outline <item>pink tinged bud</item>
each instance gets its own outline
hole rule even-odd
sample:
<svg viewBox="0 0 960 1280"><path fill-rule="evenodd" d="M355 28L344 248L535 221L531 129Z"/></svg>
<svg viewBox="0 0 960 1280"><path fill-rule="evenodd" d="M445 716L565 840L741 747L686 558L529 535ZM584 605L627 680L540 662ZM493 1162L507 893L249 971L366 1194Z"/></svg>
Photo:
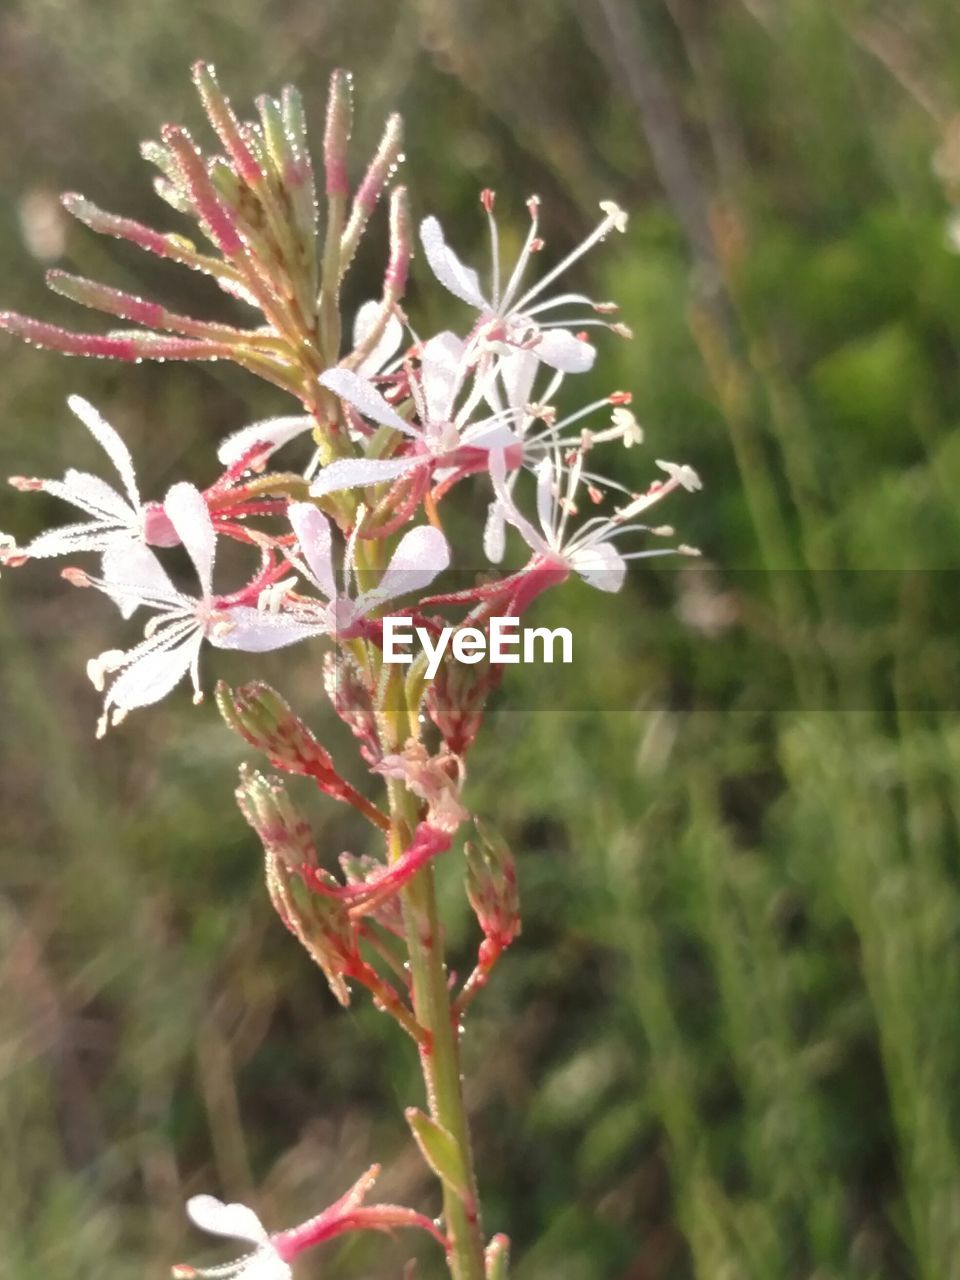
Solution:
<svg viewBox="0 0 960 1280"><path fill-rule="evenodd" d="M162 306L95 282L54 269L46 272L46 283L51 290L80 304L151 328L164 328L165 310Z"/></svg>
<svg viewBox="0 0 960 1280"><path fill-rule="evenodd" d="M390 256L385 278L384 295L394 301L399 300L404 295L412 252L412 234L409 205L406 187L400 186L391 193L389 227Z"/></svg>
<svg viewBox="0 0 960 1280"><path fill-rule="evenodd" d="M283 184L287 171L292 167L294 159L290 140L286 134L282 113L279 104L272 98L267 95L262 95L255 100L260 115L264 139L271 166L279 183Z"/></svg>
<svg viewBox="0 0 960 1280"><path fill-rule="evenodd" d="M242 136L240 125L231 107L229 100L223 93L217 81L213 65L197 62L192 69L192 75L208 118L230 158L236 167L238 175L249 186L254 187L264 182L264 174Z"/></svg>
<svg viewBox="0 0 960 1280"><path fill-rule="evenodd" d="M293 150L296 171L289 180L297 185L313 184L313 172L308 150L306 120L302 98L298 90L293 85L285 85L281 94L281 108L285 132Z"/></svg>
<svg viewBox="0 0 960 1280"><path fill-rule="evenodd" d="M161 305L87 279L55 269L47 272L46 283L53 291L82 305L150 328L171 330L191 338L240 349L249 342L257 340L258 334L226 325L201 321L171 312Z"/></svg>
<svg viewBox="0 0 960 1280"><path fill-rule="evenodd" d="M92 585L89 575L84 571L76 567L68 566L61 570L61 578L76 587L86 588Z"/></svg>
<svg viewBox="0 0 960 1280"><path fill-rule="evenodd" d="M493 946L487 960L491 961L518 936L521 930L519 895L514 858L509 846L493 827L476 819L475 824L479 838L479 843L467 842L464 849L467 866L467 895L485 937Z"/></svg>
<svg viewBox="0 0 960 1280"><path fill-rule="evenodd" d="M385 131L377 151L355 195L347 225L341 238L341 264L343 271L351 260L370 216L383 190L403 158L401 151L403 127L400 115L393 115L388 119Z"/></svg>
<svg viewBox="0 0 960 1280"><path fill-rule="evenodd" d="M376 764L381 756L376 716L372 694L364 681L360 671L351 658L328 652L324 655L323 666L324 687L337 715L348 727L361 744L361 753L367 764Z"/></svg>
<svg viewBox="0 0 960 1280"><path fill-rule="evenodd" d="M358 939L346 907L335 896L319 897L309 892L302 881L303 874L315 865L316 855L309 826L280 783L243 767L235 797L242 814L261 840L264 849L267 887L275 909L288 930L294 934L324 973L335 996L342 1005L350 1003L345 977L359 962Z"/></svg>
<svg viewBox="0 0 960 1280"><path fill-rule="evenodd" d="M258 835L266 851L280 859L290 872L299 873L304 866L315 866L316 854L309 824L290 798L282 784L244 766L241 770L240 781L235 793L238 805L245 819Z"/></svg>
<svg viewBox="0 0 960 1280"><path fill-rule="evenodd" d="M252 746L264 753L273 765L288 772L312 778L321 791L335 799L350 804L381 829L389 828L389 818L339 775L329 754L284 700L265 683L254 682L233 690L222 680L215 689L217 705L226 723Z"/></svg>
<svg viewBox="0 0 960 1280"><path fill-rule="evenodd" d="M493 1236L485 1251L485 1280L508 1280L509 1268L510 1239L502 1233Z"/></svg>
<svg viewBox="0 0 960 1280"><path fill-rule="evenodd" d="M480 201L482 206L486 213L493 214L495 203L495 193L493 189L485 188L480 192Z"/></svg>
<svg viewBox="0 0 960 1280"><path fill-rule="evenodd" d="M344 905L334 898L323 898L309 892L272 851L266 850L266 882L273 906L289 931L295 936L324 974L336 999L344 1008L350 1004L350 993L345 979L361 965L357 932Z"/></svg>
<svg viewBox="0 0 960 1280"><path fill-rule="evenodd" d="M358 189L355 200L357 206L368 215L374 208L386 184L398 165L402 160L403 123L400 115L394 114L389 117L379 146Z"/></svg>
<svg viewBox="0 0 960 1280"><path fill-rule="evenodd" d="M233 357L235 349L227 344L149 334L128 333L100 335L76 333L11 312L2 312L0 316L0 328L34 346L68 355L96 358L107 358L136 363L146 359L169 360L210 360Z"/></svg>
<svg viewBox="0 0 960 1280"><path fill-rule="evenodd" d="M347 157L352 125L352 87L350 74L340 68L331 74L329 89L324 140L325 191L328 197L348 198L349 186L347 168Z"/></svg>
<svg viewBox="0 0 960 1280"><path fill-rule="evenodd" d="M21 492L36 492L41 491L45 488L45 483L42 479L19 476L12 476L8 478L8 483L14 488Z"/></svg>
<svg viewBox="0 0 960 1280"><path fill-rule="evenodd" d="M616 406L629 406L632 402L632 393L628 392L613 392L607 398L610 404Z"/></svg>
<svg viewBox="0 0 960 1280"><path fill-rule="evenodd" d="M168 237L131 219L125 218L105 212L81 195L74 193L66 193L60 198L64 208L74 217L95 232L126 240L158 256L174 257L174 237Z"/></svg>
<svg viewBox="0 0 960 1280"><path fill-rule="evenodd" d="M487 661L471 665L449 660L442 663L436 676L427 689L426 711L442 736L446 747L456 756L463 757L472 745L482 726L487 699L498 686L502 677L502 667L492 665Z"/></svg>
<svg viewBox="0 0 960 1280"><path fill-rule="evenodd" d="M186 130L168 125L161 130L162 137L175 158L180 175L199 216L207 227L214 242L226 257L237 257L243 252L243 245L233 217L226 208L213 186L201 156Z"/></svg>
<svg viewBox="0 0 960 1280"><path fill-rule="evenodd" d="M332 759L286 702L268 685L257 681L235 689L220 681L216 689L217 705L228 725L251 745L265 754L273 765L298 774L334 773Z"/></svg>

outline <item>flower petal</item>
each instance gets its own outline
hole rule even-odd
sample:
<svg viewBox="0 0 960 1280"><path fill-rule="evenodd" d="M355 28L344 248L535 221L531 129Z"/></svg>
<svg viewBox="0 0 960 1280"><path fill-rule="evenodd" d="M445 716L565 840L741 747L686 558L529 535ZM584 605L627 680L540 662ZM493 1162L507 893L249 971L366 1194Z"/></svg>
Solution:
<svg viewBox="0 0 960 1280"><path fill-rule="evenodd" d="M395 478L423 464L428 460L424 455L412 454L400 458L384 459L340 459L323 468L310 487L311 496L318 497L348 489L362 487Z"/></svg>
<svg viewBox="0 0 960 1280"><path fill-rule="evenodd" d="M542 535L537 533L534 527L520 512L506 484L506 459L503 451L493 451L490 456L490 474L492 483L504 517L518 532L532 550L542 553L547 553L549 548Z"/></svg>
<svg viewBox="0 0 960 1280"><path fill-rule="evenodd" d="M333 563L330 521L317 507L309 503L292 503L288 510L290 522L296 534L301 554L313 576L315 584L329 602L338 596Z"/></svg>
<svg viewBox="0 0 960 1280"><path fill-rule="evenodd" d="M123 711L127 711L155 704L171 692L190 669L198 654L202 643L202 635L193 623L184 623L164 633L158 633L131 651L126 657L133 659L109 689L105 703L106 708L114 706Z"/></svg>
<svg viewBox="0 0 960 1280"><path fill-rule="evenodd" d="M506 393L508 405L519 413L523 412L531 401L533 384L540 365L539 357L535 351L522 348L512 348L499 359L499 371Z"/></svg>
<svg viewBox="0 0 960 1280"><path fill-rule="evenodd" d="M299 435L310 431L315 421L305 414L264 420L240 429L224 438L217 450L218 460L226 467L233 465L258 444L265 445L264 457L268 457L277 449Z"/></svg>
<svg viewBox="0 0 960 1280"><path fill-rule="evenodd" d="M131 456L124 442L116 431L89 402L77 395L71 395L67 401L68 406L87 428L108 455L126 489L130 502L134 509L139 510L141 503Z"/></svg>
<svg viewBox="0 0 960 1280"><path fill-rule="evenodd" d="M174 485L168 492L164 501L164 510L194 564L200 583L203 597L209 597L212 593L212 574L216 544L216 533L206 503L198 490L186 481Z"/></svg>
<svg viewBox="0 0 960 1280"><path fill-rule="evenodd" d="M247 606L237 606L225 611L225 626L221 628L215 624L208 632L208 639L216 648L249 652L269 652L327 632L327 628L315 623L307 623L283 613L277 614L266 612Z"/></svg>
<svg viewBox="0 0 960 1280"><path fill-rule="evenodd" d="M463 264L446 242L439 221L432 216L423 220L420 227L420 238L429 265L438 281L456 297L481 311L492 310L481 292L477 272Z"/></svg>
<svg viewBox="0 0 960 1280"><path fill-rule="evenodd" d="M461 433L460 440L461 445L486 450L505 450L520 443L519 439L512 428L505 423L482 421L470 425Z"/></svg>
<svg viewBox="0 0 960 1280"><path fill-rule="evenodd" d="M117 540L105 548L102 561L103 590L116 604L124 618L129 618L142 603L159 599L178 600L179 594L155 554L140 542Z"/></svg>
<svg viewBox="0 0 960 1280"><path fill-rule="evenodd" d="M97 519L108 519L135 526L138 519L137 514L115 490L99 477L69 468L62 481L44 481L43 491L69 502Z"/></svg>
<svg viewBox="0 0 960 1280"><path fill-rule="evenodd" d="M357 367L357 373L368 377L379 372L397 352L403 340L403 326L395 314L391 313L381 336L373 348ZM383 304L376 300L369 300L360 306L355 317L353 332L353 346L355 351L362 345L379 319Z"/></svg>
<svg viewBox="0 0 960 1280"><path fill-rule="evenodd" d="M588 371L592 368L596 357L596 350L590 343L575 336L571 331L562 329L551 329L545 331L539 341L532 349L539 359L545 364L564 373L580 373Z"/></svg>
<svg viewBox="0 0 960 1280"><path fill-rule="evenodd" d="M255 1213L247 1206L237 1203L225 1204L211 1195L192 1196L187 1202L186 1210L189 1217L200 1229L209 1233L260 1244L268 1241L268 1234Z"/></svg>
<svg viewBox="0 0 960 1280"><path fill-rule="evenodd" d="M552 459L548 456L543 458L537 469L537 512L539 521L545 537L549 540L553 532L553 519L556 506L554 465Z"/></svg>
<svg viewBox="0 0 960 1280"><path fill-rule="evenodd" d="M23 553L33 559L46 558L88 551L102 551L118 539L131 540L133 536L125 530L112 529L97 521L70 524L42 532L23 549Z"/></svg>
<svg viewBox="0 0 960 1280"><path fill-rule="evenodd" d="M428 420L432 422L447 422L453 417L453 405L464 373L463 358L466 344L451 331L443 331L425 343L421 352L421 378Z"/></svg>
<svg viewBox="0 0 960 1280"><path fill-rule="evenodd" d="M407 593L420 590L432 582L439 573L448 567L450 560L449 546L443 534L433 526L423 525L408 531L401 540L391 558L378 587L357 599L357 612L364 613L386 601Z"/></svg>
<svg viewBox="0 0 960 1280"><path fill-rule="evenodd" d="M505 550L506 530L506 520L499 500L495 499L489 507L484 529L483 540L484 552L491 563L498 564L502 562Z"/></svg>
<svg viewBox="0 0 960 1280"><path fill-rule="evenodd" d="M616 593L620 590L625 580L627 565L612 543L601 541L577 549L569 555L569 564L588 584L606 592Z"/></svg>
<svg viewBox="0 0 960 1280"><path fill-rule="evenodd" d="M319 376L318 381L325 387L350 404L364 416L376 422L416 437L419 433L395 411L367 379L350 370L337 367L327 370Z"/></svg>

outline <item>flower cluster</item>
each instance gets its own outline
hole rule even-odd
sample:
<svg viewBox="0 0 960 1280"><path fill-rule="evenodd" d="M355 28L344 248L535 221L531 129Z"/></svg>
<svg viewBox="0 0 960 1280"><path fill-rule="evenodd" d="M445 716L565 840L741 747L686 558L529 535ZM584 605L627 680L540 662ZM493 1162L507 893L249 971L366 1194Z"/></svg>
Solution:
<svg viewBox="0 0 960 1280"><path fill-rule="evenodd" d="M87 672L104 699L98 734L166 696L188 676L197 702L202 698L201 657L206 646L256 653L305 642L324 648L324 682L336 712L353 732L372 777L386 782L388 813L346 781L324 747L281 697L262 684L218 688L218 704L228 724L282 772L312 779L323 793L354 808L383 836L383 858L343 854L339 877L321 864L309 827L281 779L245 768L236 794L241 810L263 844L269 895L283 921L320 966L338 1000L348 1003L352 984L365 987L416 1041L424 1057L433 1112L410 1123L443 1188L452 1273L469 1278L479 1230L473 1183L454 1112L455 1027L499 955L519 933L519 899L512 857L502 838L485 826L467 850L466 887L483 935L477 965L438 1022L434 909L411 889L469 816L461 798L465 759L500 673L494 666L459 667L449 655L432 681L416 661L404 677L383 661L382 616L400 610L425 629L448 623L437 611L455 612L457 625L483 628L494 615L521 616L541 593L575 574L602 591L620 591L631 559L691 551L647 513L675 490L701 487L691 467L661 460L647 490L633 493L593 465L599 453L642 443L624 391L561 413L557 401L595 362L594 332L630 337L614 306L566 289L562 279L573 262L628 223L622 209L605 201L597 226L568 258L537 274L544 249L537 198L528 202L530 226L516 263L502 263L493 191L479 197L489 228L491 266L487 283L456 254L434 216L419 224L419 245L434 279L460 304L461 326L426 337L417 334L401 305L415 242L405 189L390 185L401 157L401 123L394 117L357 188L349 184L350 82L343 72L332 77L325 129L322 185L315 179L297 92L258 99L258 120L241 122L206 64L194 76L220 148L204 155L184 129L168 125L143 153L160 170L155 189L174 209L194 219L208 247L104 211L77 194L63 202L88 228L205 274L255 315L247 327L195 319L98 283L53 270L50 287L80 303L141 327L99 335L76 333L8 313L0 326L34 344L70 354L129 360L230 360L294 396L298 412L238 428L218 447L218 470L204 490L183 481L145 502L124 441L89 403L71 396L69 407L106 453L119 484L71 468L61 480L14 478L17 489L46 492L78 509L82 518L19 545L5 537L0 555L8 566L57 555L70 559L64 578L109 596L125 619L146 614L139 638L90 659ZM249 1211L201 1198L190 1203L193 1218L210 1229L250 1240L256 1253L233 1274L287 1276L293 1235L268 1238ZM340 288L380 197L388 201L388 245L381 295L361 305L345 339ZM482 526L452 549L443 521L452 493L476 487L488 512ZM411 1211L364 1210L348 1196L318 1221L328 1226L424 1224ZM243 580L225 585L214 571L223 539L242 543L252 561ZM468 585L444 591L437 579L456 562L474 566L483 558L490 568ZM189 589L172 578L163 557L178 546L186 552L197 580ZM71 563L80 553L97 553L96 572ZM508 536L521 554L507 569ZM409 949L411 977L397 943ZM322 228L317 185L326 199Z"/></svg>

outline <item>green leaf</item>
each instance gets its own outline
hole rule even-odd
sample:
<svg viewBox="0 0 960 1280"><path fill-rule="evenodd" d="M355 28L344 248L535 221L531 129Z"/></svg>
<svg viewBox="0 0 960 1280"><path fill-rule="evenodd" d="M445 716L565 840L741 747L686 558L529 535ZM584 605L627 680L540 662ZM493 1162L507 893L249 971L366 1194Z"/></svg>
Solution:
<svg viewBox="0 0 960 1280"><path fill-rule="evenodd" d="M440 1180L464 1200L471 1192L461 1151L453 1135L438 1123L416 1108L408 1108L405 1113L408 1124L426 1162Z"/></svg>

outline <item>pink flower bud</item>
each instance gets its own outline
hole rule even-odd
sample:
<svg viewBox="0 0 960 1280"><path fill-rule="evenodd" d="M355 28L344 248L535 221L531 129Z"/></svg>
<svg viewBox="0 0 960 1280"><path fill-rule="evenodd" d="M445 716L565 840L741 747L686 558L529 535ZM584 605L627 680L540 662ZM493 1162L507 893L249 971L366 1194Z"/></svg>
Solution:
<svg viewBox="0 0 960 1280"><path fill-rule="evenodd" d="M347 155L352 123L352 97L350 76L345 70L337 69L332 74L330 80L324 140L324 159L326 192L327 196L346 199L349 194L349 186L347 168Z"/></svg>
<svg viewBox="0 0 960 1280"><path fill-rule="evenodd" d="M464 849L467 865L467 894L486 940L492 943L496 953L505 948L519 935L521 928L519 896L514 857L507 842L489 824L476 819L475 824L479 840L478 844L467 842ZM496 959L494 953L487 960Z"/></svg>
<svg viewBox="0 0 960 1280"><path fill-rule="evenodd" d="M326 653L323 662L324 687L337 715L348 727L361 744L361 753L367 764L375 764L380 759L381 753L372 694L365 683L357 666L349 656Z"/></svg>
<svg viewBox="0 0 960 1280"><path fill-rule="evenodd" d="M472 745L482 725L487 699L498 686L502 677L502 668L486 661L472 665L445 660L427 690L426 701L427 713L440 732L447 747L455 756L463 757Z"/></svg>
<svg viewBox="0 0 960 1280"><path fill-rule="evenodd" d="M279 694L263 682L252 682L234 690L222 681L217 686L215 695L218 707L227 724L251 745L265 754L273 765L288 772L311 777L325 794L351 805L381 829L389 827L389 821L383 813L340 776L330 755Z"/></svg>
<svg viewBox="0 0 960 1280"><path fill-rule="evenodd" d="M245 819L258 835L266 852L279 859L289 871L299 874L304 866L316 866L316 854L310 825L291 799L281 783L245 766L241 769L240 782L235 793L237 802Z"/></svg>

